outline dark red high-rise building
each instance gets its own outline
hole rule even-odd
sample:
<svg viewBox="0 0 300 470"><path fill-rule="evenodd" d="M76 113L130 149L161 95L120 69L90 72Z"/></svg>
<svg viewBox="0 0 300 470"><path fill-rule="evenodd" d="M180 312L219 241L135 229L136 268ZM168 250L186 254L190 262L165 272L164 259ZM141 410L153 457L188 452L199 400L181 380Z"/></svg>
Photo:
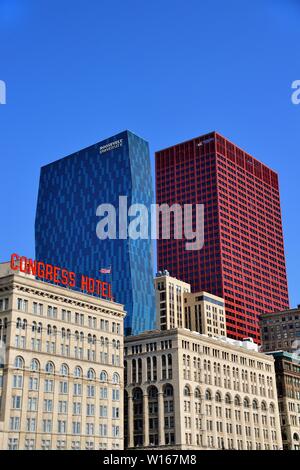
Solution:
<svg viewBox="0 0 300 470"><path fill-rule="evenodd" d="M214 132L157 152L156 157L156 192L157 204L205 204L204 237L204 247L197 251L185 251L186 239L177 240L172 238L172 231L170 240L158 239L158 270L167 269L172 276L190 283L194 292L203 290L225 298L226 308L227 335L238 340L251 336L256 342L260 342L259 317L262 313L286 309L289 305L280 204L278 177L276 173L217 133ZM195 210L193 217L195 222Z"/></svg>

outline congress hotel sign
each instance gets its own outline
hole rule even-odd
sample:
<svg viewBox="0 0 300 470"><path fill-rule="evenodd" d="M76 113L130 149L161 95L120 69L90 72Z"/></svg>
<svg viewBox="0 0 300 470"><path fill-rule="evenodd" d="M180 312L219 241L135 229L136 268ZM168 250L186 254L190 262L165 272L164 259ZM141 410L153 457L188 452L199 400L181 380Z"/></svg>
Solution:
<svg viewBox="0 0 300 470"><path fill-rule="evenodd" d="M30 259L24 256L20 256L17 254L11 254L10 267L13 271L17 271L34 276L43 281L47 281L60 286L72 288L78 287L82 291L91 295L97 295L102 298L112 300L111 283L106 282L83 275L81 275L79 280L78 280L75 272L40 261Z"/></svg>

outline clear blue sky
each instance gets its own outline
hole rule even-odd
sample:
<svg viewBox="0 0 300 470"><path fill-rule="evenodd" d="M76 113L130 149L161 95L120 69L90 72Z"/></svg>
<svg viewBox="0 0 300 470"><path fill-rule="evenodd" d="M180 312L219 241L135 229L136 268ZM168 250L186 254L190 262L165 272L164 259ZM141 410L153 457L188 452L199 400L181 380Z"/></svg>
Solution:
<svg viewBox="0 0 300 470"><path fill-rule="evenodd" d="M299 244L300 105L296 106L291 103L291 83L300 77L300 0L205 0L0 0L0 79L7 83L7 104L0 106L1 209L0 260L6 260L13 251L34 256L34 219L40 166L127 128L149 140L152 156L155 150L215 129L279 172L291 305L300 303L299 278L300 257Z"/></svg>

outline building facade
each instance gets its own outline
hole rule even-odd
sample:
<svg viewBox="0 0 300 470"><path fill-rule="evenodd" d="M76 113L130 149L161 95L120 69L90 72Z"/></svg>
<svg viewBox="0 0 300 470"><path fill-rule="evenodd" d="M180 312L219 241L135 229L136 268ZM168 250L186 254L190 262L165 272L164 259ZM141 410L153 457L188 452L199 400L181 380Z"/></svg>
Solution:
<svg viewBox="0 0 300 470"><path fill-rule="evenodd" d="M278 178L276 173L216 132L191 140L156 152L156 199L158 204L204 204L204 246L201 250L186 251L186 239L159 239L157 245L159 270L167 269L171 275L190 284L193 292L206 291L225 299L226 310L227 333L231 338L240 339L251 336L256 342L260 342L259 317L262 313L289 308Z"/></svg>
<svg viewBox="0 0 300 470"><path fill-rule="evenodd" d="M273 358L257 352L257 347L252 341L219 340L182 329L176 329L167 331L153 331L125 338L125 447L151 449L151 448L196 450L211 449L231 449L248 450L281 449L282 445L276 391L276 383Z"/></svg>
<svg viewBox="0 0 300 470"><path fill-rule="evenodd" d="M300 349L300 305L296 308L270 314L264 314L260 316L260 321L262 344L262 348L265 352L272 351L283 350L289 352L295 352Z"/></svg>
<svg viewBox="0 0 300 470"><path fill-rule="evenodd" d="M54 449L98 449L123 449L123 325L125 313L121 305L37 280L31 276L9 272L7 265L2 264L0 271L0 342L1 346L0 385L0 448L13 450Z"/></svg>
<svg viewBox="0 0 300 470"><path fill-rule="evenodd" d="M206 292L199 292L197 293L189 293L185 294L185 313L184 317L185 319L184 324L187 329L212 337L227 337L226 328L225 306L224 299Z"/></svg>
<svg viewBox="0 0 300 470"><path fill-rule="evenodd" d="M282 432L283 450L300 450L300 357L287 352L279 351L272 353L275 360L275 366L277 386L278 400L280 419Z"/></svg>
<svg viewBox="0 0 300 470"><path fill-rule="evenodd" d="M158 272L154 280L156 303L156 328L162 330L167 330L175 328L180 328L184 327L185 299L184 295L192 290L189 284L175 278L171 277L167 271L162 272Z"/></svg>
<svg viewBox="0 0 300 470"><path fill-rule="evenodd" d="M127 238L127 210L133 203L143 204L150 211L150 207L153 202L153 194L148 142L128 131L119 134L45 166L41 170L35 227L36 259L40 259L55 266L62 266L69 270L95 278L99 278L99 270L105 267L112 273L102 275L112 283L112 289L115 300L124 305L127 313L125 321L125 333L130 334L153 328L155 321L155 308L151 243L151 239L135 239ZM110 211L109 225L104 231L111 229L111 238L99 239L99 224L104 218L105 209ZM111 206L102 206L102 210L98 212L102 204ZM119 197L123 197L121 204Z"/></svg>
<svg viewBox="0 0 300 470"><path fill-rule="evenodd" d="M177 328L185 328L203 334L210 336L226 336L226 327L224 299L205 292L192 293L190 284L184 282L170 276L167 271L157 273L154 282L156 297L156 325L158 330L167 330Z"/></svg>

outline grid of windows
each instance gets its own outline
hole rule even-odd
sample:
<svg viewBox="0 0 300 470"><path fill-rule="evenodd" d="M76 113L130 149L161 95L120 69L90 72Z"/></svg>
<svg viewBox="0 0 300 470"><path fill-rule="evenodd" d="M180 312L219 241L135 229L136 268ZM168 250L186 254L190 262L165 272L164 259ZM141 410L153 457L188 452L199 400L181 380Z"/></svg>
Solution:
<svg viewBox="0 0 300 470"><path fill-rule="evenodd" d="M279 195L278 178L274 172L215 132L156 153L157 204L204 204L204 247L198 251L185 251L185 240L172 240L172 229L170 240L158 240L158 269L168 269L171 275L190 283L194 292L203 290L224 298L226 307L227 333L229 337L240 339L251 336L259 343L260 335L258 321L261 313L288 308L288 296ZM196 213L192 217L194 225Z"/></svg>

